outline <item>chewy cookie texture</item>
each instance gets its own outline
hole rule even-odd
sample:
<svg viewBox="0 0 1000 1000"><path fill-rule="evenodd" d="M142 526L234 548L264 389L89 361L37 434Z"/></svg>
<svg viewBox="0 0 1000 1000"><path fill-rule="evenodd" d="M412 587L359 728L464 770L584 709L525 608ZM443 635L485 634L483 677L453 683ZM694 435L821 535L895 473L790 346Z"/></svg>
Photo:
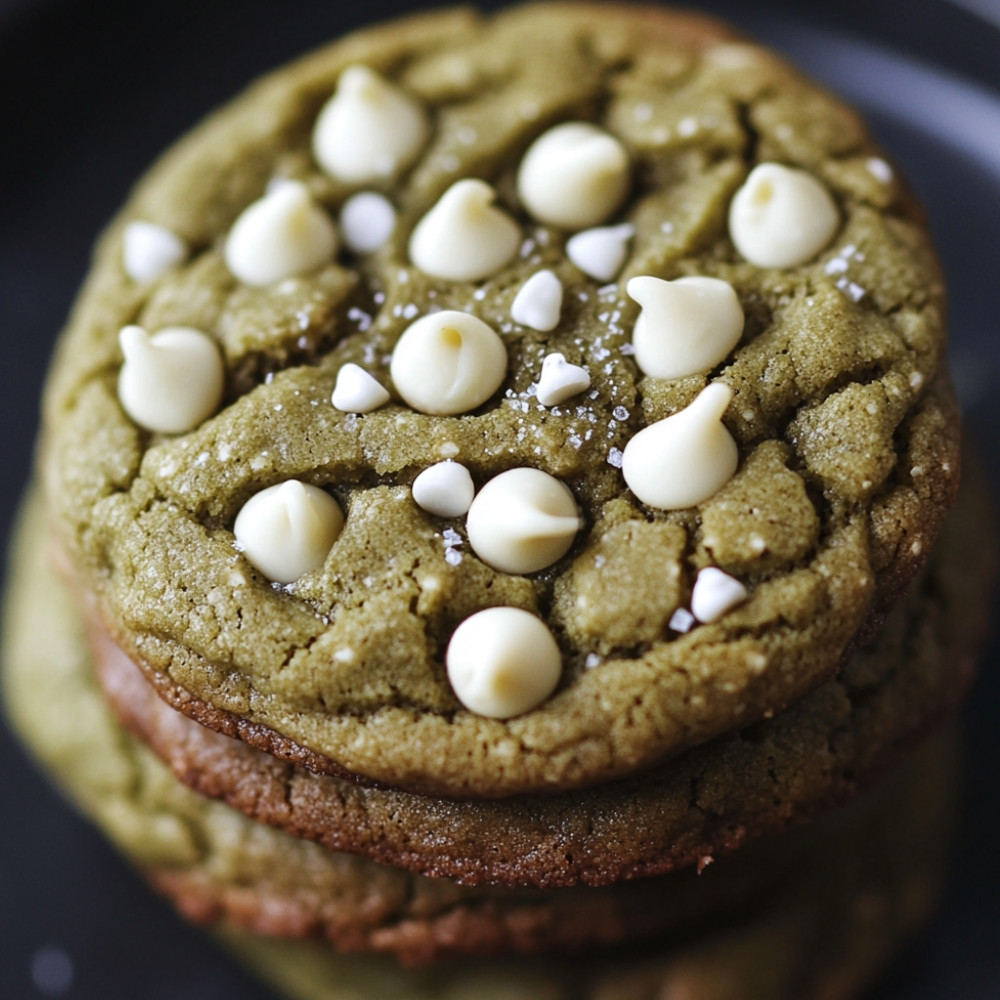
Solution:
<svg viewBox="0 0 1000 1000"><path fill-rule="evenodd" d="M145 179L106 236L59 352L46 400L44 460L56 533L110 633L152 677L177 688L180 708L199 703L199 721L244 737L320 769L426 793L474 797L557 791L622 777L695 744L779 711L833 674L922 563L958 481L957 424L942 364L942 288L936 263L912 203L854 115L766 53L696 16L540 5L482 20L460 11L364 33L266 79L183 141ZM508 645L476 640L478 699L448 677L447 646L459 625L494 633L472 616L500 605L528 612L559 654L554 681L511 701L496 692L519 688L520 631L499 629ZM412 491L416 478L449 461L468 471L476 493L467 516L424 509ZM134 225L161 232L164 267L150 280L150 254L135 251ZM502 490L502 477L527 468L546 483L540 491ZM368 217L383 242L365 245Z"/></svg>
<svg viewBox="0 0 1000 1000"><path fill-rule="evenodd" d="M951 713L967 685L984 624L992 548L982 493L967 488L956 518L960 426L944 362L944 286L918 207L854 113L771 54L708 18L658 7L537 3L486 18L457 8L361 31L266 77L187 136L148 173L105 234L50 371L40 452L42 494L25 515L5 634L9 704L23 735L71 793L185 914L220 928L292 997L451 996L771 998L852 996L929 906L938 878L949 797L942 742L878 780ZM325 953L278 942L272 954L238 936L324 938Z"/></svg>

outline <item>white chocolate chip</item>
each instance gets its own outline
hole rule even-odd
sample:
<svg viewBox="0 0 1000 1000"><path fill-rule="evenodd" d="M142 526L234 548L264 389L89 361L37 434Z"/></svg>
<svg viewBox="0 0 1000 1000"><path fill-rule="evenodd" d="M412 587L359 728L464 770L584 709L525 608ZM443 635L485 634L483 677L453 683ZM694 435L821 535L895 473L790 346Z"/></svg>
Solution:
<svg viewBox="0 0 1000 1000"><path fill-rule="evenodd" d="M414 161L426 143L429 131L426 113L417 101L366 66L356 65L345 69L339 78L337 90L320 112L313 131L313 152L318 163L330 176L350 184L363 184L394 176Z"/></svg>
<svg viewBox="0 0 1000 1000"><path fill-rule="evenodd" d="M759 69L762 63L766 64L770 62L772 57L758 46L744 42L717 44L706 49L704 58L707 63L723 68L733 70L740 70Z"/></svg>
<svg viewBox="0 0 1000 1000"><path fill-rule="evenodd" d="M839 226L839 213L831 195L824 185L808 172L774 163L764 163L756 166L731 201L729 215L729 233L738 251L749 262L760 267L786 268L801 265L812 259L831 242Z"/></svg>
<svg viewBox="0 0 1000 1000"><path fill-rule="evenodd" d="M413 408L425 413L441 415L464 413L484 403L501 385L506 375L507 355L505 344L490 326L470 314L452 310L444 310L419 318L403 332L393 352L390 369L393 381L400 395Z"/></svg>
<svg viewBox="0 0 1000 1000"><path fill-rule="evenodd" d="M696 618L691 612L684 608L677 608L672 614L668 624L671 630L681 634L689 632L696 623Z"/></svg>
<svg viewBox="0 0 1000 1000"><path fill-rule="evenodd" d="M696 134L699 129L699 123L698 119L692 116L686 116L678 122L677 129L677 134L683 138L689 138Z"/></svg>
<svg viewBox="0 0 1000 1000"><path fill-rule="evenodd" d="M630 170L629 157L622 143L611 134L595 125L583 122L570 122L553 127L536 139L526 152L519 169L517 179L518 195L529 213L540 222L572 230L588 228L606 221L620 205L628 190Z"/></svg>
<svg viewBox="0 0 1000 1000"><path fill-rule="evenodd" d="M538 469L521 467L499 474L484 485L473 501L467 516L467 533L471 547L483 561L502 572L521 574L534 572L552 565L568 551L582 524L577 506L570 490L560 480Z"/></svg>
<svg viewBox="0 0 1000 1000"><path fill-rule="evenodd" d="M396 210L387 198L376 192L360 192L347 200L341 208L340 217L341 234L347 247L353 252L359 254L370 254L381 248L390 238L396 226Z"/></svg>
<svg viewBox="0 0 1000 1000"><path fill-rule="evenodd" d="M241 508L234 525L235 537L248 561L269 579L284 584L291 583L322 565L343 527L344 516L337 502L322 489L292 479L258 492Z"/></svg>
<svg viewBox="0 0 1000 1000"><path fill-rule="evenodd" d="M473 500L475 489L471 475L466 467L454 461L444 461L426 469L417 476L412 485L412 494L415 502L423 509L436 516L447 518L459 517L467 513Z"/></svg>
<svg viewBox="0 0 1000 1000"><path fill-rule="evenodd" d="M710 277L694 276L668 281L646 275L630 279L627 286L628 294L643 307L632 332L636 363L646 375L671 378L706 372L725 359L740 338L744 323L744 315L733 287L727 282Z"/></svg>
<svg viewBox="0 0 1000 1000"><path fill-rule="evenodd" d="M225 379L224 363L215 341L202 331L185 327L166 327L151 336L144 328L132 325L121 329L118 340L125 359L118 377L118 396L124 410L135 423L148 430L163 433L179 433L192 430L216 411L222 399Z"/></svg>
<svg viewBox="0 0 1000 1000"><path fill-rule="evenodd" d="M688 407L643 429L627 442L623 453L622 470L627 485L642 502L660 509L683 509L697 505L714 495L735 473L738 463L737 445L721 420L732 398L732 390L727 384L716 382L707 386Z"/></svg>
<svg viewBox="0 0 1000 1000"><path fill-rule="evenodd" d="M711 623L716 621L733 608L747 600L748 591L745 585L716 567L706 567L699 572L692 590L691 603L692 613L697 620L703 623Z"/></svg>
<svg viewBox="0 0 1000 1000"><path fill-rule="evenodd" d="M224 250L226 263L233 275L245 284L262 287L284 279L299 276L315 269L331 260L337 251L337 237L334 225L321 206L315 202L306 186L298 181L285 180L270 187L264 197L248 206L236 220L227 237Z"/></svg>
<svg viewBox="0 0 1000 1000"><path fill-rule="evenodd" d="M521 241L520 227L506 212L494 205L495 191L488 183L477 179L464 179L453 184L415 227L409 242L410 259L415 266L430 276L453 281L477 281L492 276L514 258Z"/></svg>
<svg viewBox="0 0 1000 1000"><path fill-rule="evenodd" d="M130 278L141 283L149 283L158 279L167 271L185 260L189 250L182 239L173 232L163 227L146 221L136 220L127 225L123 233L123 266Z"/></svg>
<svg viewBox="0 0 1000 1000"><path fill-rule="evenodd" d="M549 332L559 324L562 305L563 287L558 277L550 270L541 270L526 281L517 294L511 306L511 317L516 323L541 332Z"/></svg>
<svg viewBox="0 0 1000 1000"><path fill-rule="evenodd" d="M562 671L561 654L552 633L541 620L529 612L513 607L492 607L479 612L464 620L453 633L446 652L446 670L456 696L469 711L488 718L507 719L535 708L546 700L556 688Z"/></svg>
<svg viewBox="0 0 1000 1000"><path fill-rule="evenodd" d="M390 398L389 392L368 372L356 364L348 363L339 368L331 400L333 406L340 411L351 413L367 413L385 404Z"/></svg>
<svg viewBox="0 0 1000 1000"><path fill-rule="evenodd" d="M580 271L596 280L605 282L613 280L622 268L626 256L628 243L636 231L630 223L616 226L595 228L579 232L566 242L566 252L569 259Z"/></svg>
<svg viewBox="0 0 1000 1000"><path fill-rule="evenodd" d="M866 165L870 174L883 184L887 184L891 182L893 178L893 172L891 167L884 159L877 157L868 158Z"/></svg>
<svg viewBox="0 0 1000 1000"><path fill-rule="evenodd" d="M554 406L586 390L591 384L590 375L585 368L569 363L561 353L551 353L543 359L536 397L543 406Z"/></svg>

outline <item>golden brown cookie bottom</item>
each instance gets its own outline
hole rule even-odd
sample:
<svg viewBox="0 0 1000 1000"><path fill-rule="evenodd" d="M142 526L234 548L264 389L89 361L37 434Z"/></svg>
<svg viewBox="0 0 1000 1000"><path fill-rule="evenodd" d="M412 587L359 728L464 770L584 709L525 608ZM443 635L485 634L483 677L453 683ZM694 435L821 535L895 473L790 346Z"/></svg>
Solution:
<svg viewBox="0 0 1000 1000"><path fill-rule="evenodd" d="M874 810L863 800L850 808L855 816L825 840L823 854L802 866L800 876L753 911L746 911L699 934L648 946L644 950L566 962L455 963L443 968L404 970L389 962L357 956L340 956L312 943L265 940L230 930L222 938L239 958L290 1000L366 1000L388 996L409 1000L723 1000L850 1000L874 979L901 942L925 920L939 891L954 773L948 740L933 739L871 798L880 800ZM867 820L858 821L858 805L867 810Z"/></svg>

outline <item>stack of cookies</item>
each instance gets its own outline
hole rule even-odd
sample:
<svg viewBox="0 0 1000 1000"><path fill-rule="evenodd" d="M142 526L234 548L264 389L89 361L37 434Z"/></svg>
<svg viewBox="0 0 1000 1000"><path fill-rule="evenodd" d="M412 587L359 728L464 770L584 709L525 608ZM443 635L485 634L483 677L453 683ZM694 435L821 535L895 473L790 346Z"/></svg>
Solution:
<svg viewBox="0 0 1000 1000"><path fill-rule="evenodd" d="M772 55L711 20L661 8L541 3L485 19L463 9L423 16L358 33L263 80L184 139L151 170L105 235L50 372L36 490L22 518L5 630L7 706L26 740L71 794L185 915L216 928L285 994L310 1000L401 998L850 998L930 909L939 882L953 777L945 723L966 688L984 627L992 554L986 505L973 487L957 500L960 425L946 370L943 283L916 204L854 114Z"/></svg>

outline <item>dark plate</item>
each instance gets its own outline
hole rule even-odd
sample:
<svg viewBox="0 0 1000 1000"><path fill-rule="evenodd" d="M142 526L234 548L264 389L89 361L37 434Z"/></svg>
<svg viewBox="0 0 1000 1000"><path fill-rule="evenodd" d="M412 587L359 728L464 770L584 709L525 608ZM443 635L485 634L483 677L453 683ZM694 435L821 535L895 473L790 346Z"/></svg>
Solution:
<svg viewBox="0 0 1000 1000"><path fill-rule="evenodd" d="M351 6L316 0L245 0L233 5L176 0L164 4L0 1L0 336L13 355L0 367L4 407L2 523L8 524L27 474L45 359L87 265L88 246L141 170L163 146L254 75L363 21L394 15L406 6L378 0ZM986 456L994 488L1000 494L1000 395L996 391L1000 322L1000 99L1000 32L946 3L843 3L813 5L808 22L783 13L784 4L703 3L774 46L861 107L927 206L951 282L953 361L972 435ZM95 832L52 794L6 731L0 727L0 997L18 999L51 996L96 1000L267 1000L268 995L144 887ZM1000 753L998 647L994 642L965 712L968 737L966 807L950 890L934 922L870 994L870 1000L995 1000L1000 996ZM991 0L963 0L964 6L990 8Z"/></svg>

